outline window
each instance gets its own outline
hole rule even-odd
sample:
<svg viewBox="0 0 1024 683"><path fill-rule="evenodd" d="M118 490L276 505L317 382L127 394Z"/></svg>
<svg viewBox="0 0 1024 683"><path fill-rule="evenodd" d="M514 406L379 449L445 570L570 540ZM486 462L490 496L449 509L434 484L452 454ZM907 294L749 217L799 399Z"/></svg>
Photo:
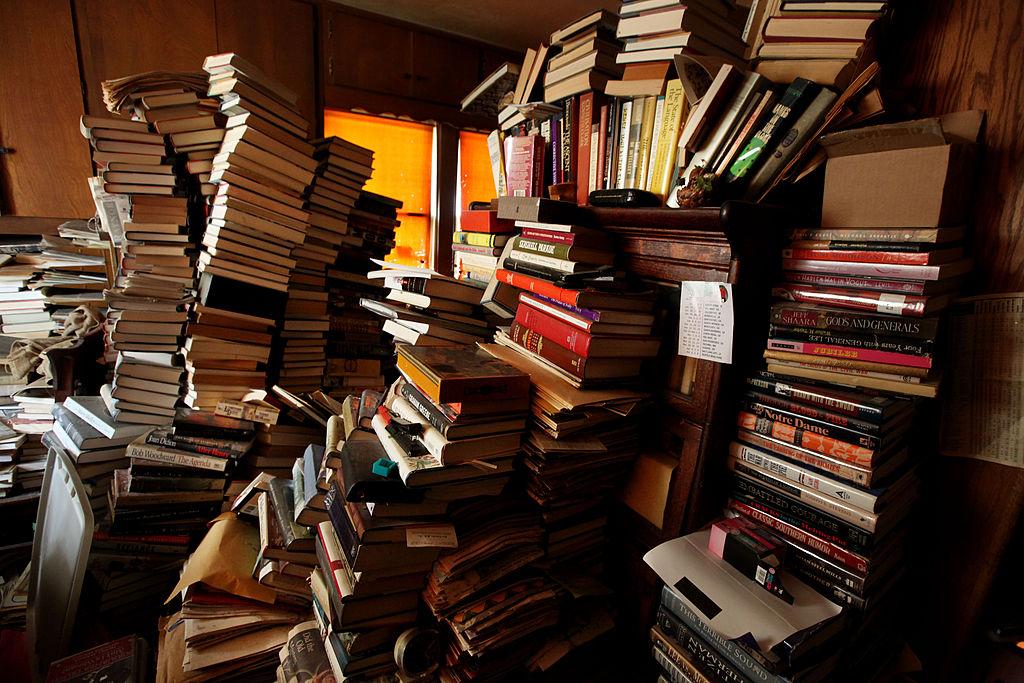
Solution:
<svg viewBox="0 0 1024 683"><path fill-rule="evenodd" d="M365 186L366 190L401 200L404 204L397 214L401 223L396 233L396 245L386 260L393 263L417 266L431 264L432 188L434 164L435 126L399 120L340 111L325 110L324 136L337 136L374 151L374 171L372 177Z"/></svg>
<svg viewBox="0 0 1024 683"><path fill-rule="evenodd" d="M467 209L472 201L489 201L497 195L492 174L486 134L460 130L459 141L459 167L458 204L460 211Z"/></svg>

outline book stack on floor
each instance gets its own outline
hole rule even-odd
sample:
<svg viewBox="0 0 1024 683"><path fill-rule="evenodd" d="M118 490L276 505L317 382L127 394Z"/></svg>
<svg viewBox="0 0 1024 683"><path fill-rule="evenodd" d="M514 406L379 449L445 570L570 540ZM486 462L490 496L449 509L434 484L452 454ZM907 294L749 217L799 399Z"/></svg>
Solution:
<svg viewBox="0 0 1024 683"><path fill-rule="evenodd" d="M278 653L286 644L293 627L308 617L308 598L303 601L259 583L251 574L257 564L260 544L258 529L227 511L214 519L202 542L191 556L168 600L181 596L181 610L168 618L161 620L157 667L159 680L223 680L241 678L248 680L272 680L279 662Z"/></svg>
<svg viewBox="0 0 1024 683"><path fill-rule="evenodd" d="M213 408L220 399L239 399L252 389L266 387L266 365L270 357L270 345L266 337L283 315L291 274L298 261L291 253L304 243L309 217L303 209L302 195L313 175L312 147L305 141L308 123L295 111L295 94L233 54L209 56L203 66L210 77L209 93L220 98L220 109L227 116L225 137L211 164L211 181L218 185L203 237L203 250L199 257L199 326L205 313L211 326L189 333L188 361L211 376L211 380L194 388L199 407Z"/></svg>
<svg viewBox="0 0 1024 683"><path fill-rule="evenodd" d="M56 332L62 331L70 313L79 306L87 306L95 310L106 309L104 290L111 285L112 267L115 262L109 238L99 233L97 221L69 221L58 226L58 236L46 236L38 265L42 270L32 286L42 291Z"/></svg>
<svg viewBox="0 0 1024 683"><path fill-rule="evenodd" d="M325 386L331 395L341 398L365 389L382 390L385 385L383 372L391 363L391 347L382 334L382 320L359 304L363 299L377 301L384 299L386 290L375 280L368 280L366 273L375 268L375 261L383 260L394 244L398 208L402 206L401 201L363 190L360 194L348 219L349 234L339 251L336 263L328 272L329 287L330 325Z"/></svg>
<svg viewBox="0 0 1024 683"><path fill-rule="evenodd" d="M823 85L845 88L860 66L874 55L878 20L886 14L888 4L885 0L824 2L781 0L770 0L753 4L743 38L749 45L747 58L755 61L757 72L778 83L788 83L799 76Z"/></svg>
<svg viewBox="0 0 1024 683"><path fill-rule="evenodd" d="M453 233L453 277L483 287L490 281L499 264L499 258L505 246L515 233L515 225L511 220L497 218L497 210L493 208L466 210L461 212L459 229Z"/></svg>
<svg viewBox="0 0 1024 683"><path fill-rule="evenodd" d="M366 276L372 281L382 282L387 292L385 300L361 299L360 304L385 320L382 331L397 342L420 346L453 346L485 340L492 333L479 308L481 289L464 281L440 274L430 269L376 262L380 269L369 272Z"/></svg>
<svg viewBox="0 0 1024 683"><path fill-rule="evenodd" d="M621 75L623 70L616 60L620 47L615 35L618 18L615 14L606 10L598 10L575 21L551 34L547 61L543 81L545 102L553 103L589 91L601 92L608 81Z"/></svg>
<svg viewBox="0 0 1024 683"><path fill-rule="evenodd" d="M605 90L610 95L629 97L662 95L676 55L688 55L740 63L747 47L740 37L749 11L742 4L707 0L683 3L677 0L631 0L620 5L616 37L623 42L623 48L617 57L617 64L624 68L621 79L609 82Z"/></svg>
<svg viewBox="0 0 1024 683"><path fill-rule="evenodd" d="M257 515L260 538L260 552L253 570L253 578L281 594L286 595L294 602L309 604L311 597L307 581L312 570L317 564L313 536L307 528L296 522L296 481L268 475L264 480L266 490L258 493L256 499Z"/></svg>

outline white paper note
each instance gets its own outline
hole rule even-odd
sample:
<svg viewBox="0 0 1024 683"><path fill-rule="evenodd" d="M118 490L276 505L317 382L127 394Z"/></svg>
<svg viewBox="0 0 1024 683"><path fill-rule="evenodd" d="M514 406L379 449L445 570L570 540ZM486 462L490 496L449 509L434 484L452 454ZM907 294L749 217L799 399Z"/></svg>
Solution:
<svg viewBox="0 0 1024 683"><path fill-rule="evenodd" d="M734 315L731 284L726 283L695 281L685 281L681 283L680 298L679 337L678 355L726 363L732 363Z"/></svg>

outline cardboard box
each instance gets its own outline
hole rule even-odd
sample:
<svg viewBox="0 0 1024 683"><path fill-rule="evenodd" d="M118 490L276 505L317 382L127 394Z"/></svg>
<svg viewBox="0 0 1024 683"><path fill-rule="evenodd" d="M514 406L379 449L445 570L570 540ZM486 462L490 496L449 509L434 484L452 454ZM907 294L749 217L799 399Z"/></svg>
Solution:
<svg viewBox="0 0 1024 683"><path fill-rule="evenodd" d="M984 116L983 112L971 111L930 119L845 131L823 138L822 143L829 157L826 169L821 227L832 228L878 228L892 227L923 228L960 225L965 222L972 193L976 146Z"/></svg>

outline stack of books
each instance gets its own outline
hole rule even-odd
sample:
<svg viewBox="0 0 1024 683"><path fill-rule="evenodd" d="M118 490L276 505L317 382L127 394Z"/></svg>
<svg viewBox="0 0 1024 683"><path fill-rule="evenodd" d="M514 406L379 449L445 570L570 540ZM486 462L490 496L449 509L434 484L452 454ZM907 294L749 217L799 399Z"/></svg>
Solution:
<svg viewBox="0 0 1024 683"><path fill-rule="evenodd" d="M492 208L461 211L460 228L453 233L453 277L484 287L491 280L496 269L503 249L510 239L514 236L515 229L513 221L497 218L497 210Z"/></svg>
<svg viewBox="0 0 1024 683"><path fill-rule="evenodd" d="M307 528L296 523L295 481L269 476L265 481L266 491L260 492L256 498L258 525L260 536L260 551L252 576L263 584L299 603L310 603L311 597L307 581L311 572L317 563L314 545L314 538Z"/></svg>
<svg viewBox="0 0 1024 683"><path fill-rule="evenodd" d="M755 60L757 72L778 83L790 82L799 76L823 85L844 89L861 65L873 57L875 51L876 23L886 14L888 4L885 0L867 1L841 0L829 3L783 0L769 0L753 4L743 37L749 45L747 59Z"/></svg>
<svg viewBox="0 0 1024 683"><path fill-rule="evenodd" d="M73 396L53 408L54 423L52 429L43 436L43 443L48 447L62 450L74 464L89 494L92 507L97 510L107 510L107 495L116 469L128 466L126 451L128 443L146 433L149 426L119 423L110 416L101 398L94 396Z"/></svg>
<svg viewBox="0 0 1024 683"><path fill-rule="evenodd" d="M428 269L377 262L381 269L368 272L367 277L373 281L381 281L388 291L385 300L361 299L360 305L385 319L382 332L391 336L396 342L419 346L452 346L485 340L490 334L490 328L478 313L481 291L478 287Z"/></svg>
<svg viewBox="0 0 1024 683"><path fill-rule="evenodd" d="M772 306L770 336L765 353L771 371L807 379L844 384L923 397L935 397L939 384L934 360L941 311L949 304L972 265L959 241L964 236L962 227L913 231L920 242L888 241L886 237L904 237L901 230L843 229L796 229L789 247L783 250L784 279L772 291L779 301Z"/></svg>
<svg viewBox="0 0 1024 683"><path fill-rule="evenodd" d="M30 286L35 279L38 269L34 264L22 262L26 259L36 260L38 257L22 251L17 256L6 254L0 257L3 262L0 266L0 333L8 337L30 339L47 337L56 328L47 309L45 295L42 290ZM41 249L41 243L37 242L31 247Z"/></svg>
<svg viewBox="0 0 1024 683"><path fill-rule="evenodd" d="M620 47L615 37L618 18L615 14L606 10L598 10L575 21L551 34L545 74L543 80L545 102L553 103L589 91L602 91L608 81L621 75L622 71L616 60Z"/></svg>
<svg viewBox="0 0 1024 683"><path fill-rule="evenodd" d="M21 449L26 440L26 435L17 432L4 425L0 430L0 498L6 498L19 490L19 483L17 479L17 467L21 454Z"/></svg>
<svg viewBox="0 0 1024 683"><path fill-rule="evenodd" d="M331 674L331 661L326 650L317 620L310 620L297 625L289 632L287 642L280 650L278 656L281 663L276 670L277 680L288 681L289 673L301 671L309 674L312 680L322 680Z"/></svg>
<svg viewBox="0 0 1024 683"><path fill-rule="evenodd" d="M110 241L91 229L87 232L74 230L68 223L59 226L59 236L45 236L39 257L26 255L18 258L24 262L34 262L40 271L30 287L42 291L52 321L57 332L62 331L69 314L80 305L96 309L105 308L104 289L111 287L114 261ZM84 220L70 223L89 225Z"/></svg>
<svg viewBox="0 0 1024 683"><path fill-rule="evenodd" d="M301 455L307 446L312 443L319 443L322 439L323 427L319 424L313 424L308 421L287 416L276 424L257 423L254 444L245 461L245 474L250 477L262 471L284 479L290 479L293 465L297 456Z"/></svg>
<svg viewBox="0 0 1024 683"><path fill-rule="evenodd" d="M331 325L328 337L327 372L324 383L331 395L341 398L364 389L384 389L383 369L390 363L391 349L381 333L382 322L379 318L360 306L361 299L380 300L384 298L384 291L377 281L367 279L366 272L375 268L374 261L382 261L394 245L395 229L398 225L397 211L402 205L401 201L363 190L359 194L355 206L348 216L348 232L340 248L334 267L327 271Z"/></svg>

